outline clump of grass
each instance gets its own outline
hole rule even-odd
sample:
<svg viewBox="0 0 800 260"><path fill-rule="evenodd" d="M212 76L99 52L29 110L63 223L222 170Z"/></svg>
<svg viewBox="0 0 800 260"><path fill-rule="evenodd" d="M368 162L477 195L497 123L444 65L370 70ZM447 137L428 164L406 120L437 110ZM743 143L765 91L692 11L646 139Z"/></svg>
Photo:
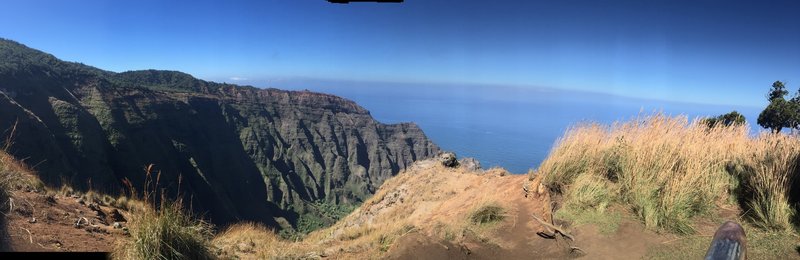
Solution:
<svg viewBox="0 0 800 260"><path fill-rule="evenodd" d="M101 202L101 195L96 192L93 190L89 190L79 197L83 200L88 204L91 203L96 203Z"/></svg>
<svg viewBox="0 0 800 260"><path fill-rule="evenodd" d="M574 182L571 188L567 193L568 200L565 202L568 208L574 208L582 210L594 209L601 213L615 200L617 192L615 185L596 175L592 174L585 174L577 177Z"/></svg>
<svg viewBox="0 0 800 260"><path fill-rule="evenodd" d="M44 191L44 186L42 182L32 174L30 169L24 164L5 152L0 150L0 210L4 211L8 209L10 199L14 190L27 189L38 191Z"/></svg>
<svg viewBox="0 0 800 260"><path fill-rule="evenodd" d="M284 243L274 231L267 229L264 225L250 222L246 222L233 225L227 228L215 237L211 243L218 250L217 254L223 257L232 257L241 254L255 254L259 251L274 251L284 247Z"/></svg>
<svg viewBox="0 0 800 260"><path fill-rule="evenodd" d="M481 207L477 210L471 214L470 219L472 223L481 225L486 224L497 222L503 220L505 216L503 208L496 205L488 205Z"/></svg>
<svg viewBox="0 0 800 260"><path fill-rule="evenodd" d="M742 171L737 172L742 179L743 187L742 191L750 195L745 198L746 203L745 208L749 210L749 217L756 226L766 229L783 231L791 228L791 221L797 211L791 207L789 200L790 191L795 179L798 158L800 154L800 142L796 137L781 135L761 135L754 143L749 155L744 158L744 166L738 168Z"/></svg>
<svg viewBox="0 0 800 260"><path fill-rule="evenodd" d="M796 137L779 134L764 134L756 138L749 137L747 125L717 126L710 128L696 120L691 122L684 116L671 117L656 114L649 116L643 116L627 122L618 122L611 125L582 124L567 130L537 171L543 183L552 191L564 195L564 205L584 210L601 210L615 202L628 207L651 229L663 229L678 233L693 233L691 221L696 216L707 215L719 205L732 203L732 196L744 202L743 208L751 208L752 221L763 227L782 229L788 228L793 211L787 201L800 143ZM739 164L736 169L744 169L737 172L730 169L730 164Z"/></svg>
<svg viewBox="0 0 800 260"><path fill-rule="evenodd" d="M156 178L155 183L152 187L151 164L146 171L146 182L142 201L147 202L148 207L134 207L129 222L130 239L120 244L114 253L116 258L129 259L209 259L214 258L209 249L213 226L193 216L184 210L181 198L171 201L165 196L163 189L161 192L160 201L156 203L156 188L160 174ZM125 182L131 189L132 197L136 196L129 181Z"/></svg>

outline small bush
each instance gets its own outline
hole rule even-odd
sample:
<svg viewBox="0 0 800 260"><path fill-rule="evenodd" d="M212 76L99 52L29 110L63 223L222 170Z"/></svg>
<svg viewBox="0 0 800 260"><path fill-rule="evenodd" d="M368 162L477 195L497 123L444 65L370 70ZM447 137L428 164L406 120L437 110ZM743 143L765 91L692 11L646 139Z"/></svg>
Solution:
<svg viewBox="0 0 800 260"><path fill-rule="evenodd" d="M474 224L486 224L500 221L505 218L503 208L493 205L487 205L489 206L484 206L479 209L472 214L470 218Z"/></svg>

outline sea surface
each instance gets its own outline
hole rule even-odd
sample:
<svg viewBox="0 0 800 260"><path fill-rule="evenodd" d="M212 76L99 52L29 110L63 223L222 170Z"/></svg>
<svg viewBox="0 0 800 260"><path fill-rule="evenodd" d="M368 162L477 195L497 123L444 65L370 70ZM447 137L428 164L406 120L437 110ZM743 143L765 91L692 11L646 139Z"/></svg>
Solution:
<svg viewBox="0 0 800 260"><path fill-rule="evenodd" d="M685 115L692 119L701 116L713 116L736 110L744 115L751 127L751 134L762 129L754 123L761 108L744 106L712 105L640 99L606 94L543 88L509 87L481 85L390 83L304 80L294 80L275 83L276 88L302 90L307 89L313 91L334 94L354 101L368 110L374 118L383 123L414 122L420 126L427 136L443 149L455 152L458 157L473 157L479 160L483 168L502 167L513 173L525 173L538 167L548 154L559 137L571 126L584 122L612 123L618 120L629 120L641 115L647 115L659 112L669 115Z"/></svg>

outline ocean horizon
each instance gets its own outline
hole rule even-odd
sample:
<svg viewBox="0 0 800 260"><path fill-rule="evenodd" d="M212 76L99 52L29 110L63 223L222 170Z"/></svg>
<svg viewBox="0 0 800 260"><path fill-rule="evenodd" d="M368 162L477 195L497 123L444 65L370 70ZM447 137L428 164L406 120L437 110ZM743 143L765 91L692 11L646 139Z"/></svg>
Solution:
<svg viewBox="0 0 800 260"><path fill-rule="evenodd" d="M415 122L437 144L444 150L455 152L459 158L472 157L480 161L483 168L502 167L515 174L522 174L537 168L549 153L553 146L569 127L588 122L606 124L658 113L671 116L686 115L690 121L702 117L715 116L736 110L745 116L753 134L763 129L755 123L761 108L746 106L703 104L632 98L601 93L543 88L525 88L501 86L476 85L329 81L301 80L286 80L269 86L283 89L312 91L332 94L352 100L368 110L374 118L383 123Z"/></svg>

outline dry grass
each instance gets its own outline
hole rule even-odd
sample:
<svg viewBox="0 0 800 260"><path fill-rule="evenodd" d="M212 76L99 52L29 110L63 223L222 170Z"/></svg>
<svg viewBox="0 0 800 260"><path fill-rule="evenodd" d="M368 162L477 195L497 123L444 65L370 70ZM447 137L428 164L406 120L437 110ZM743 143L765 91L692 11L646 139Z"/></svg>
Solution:
<svg viewBox="0 0 800 260"><path fill-rule="evenodd" d="M502 207L494 205L486 205L473 212L470 218L472 223L480 225L494 223L503 220L505 217L504 210Z"/></svg>
<svg viewBox="0 0 800 260"><path fill-rule="evenodd" d="M289 247L292 243L281 239L273 230L268 229L260 224L247 222L237 224L229 227L220 233L213 239L211 243L217 250L217 254L222 258L232 258L237 257L243 259L258 259L262 256L278 256Z"/></svg>
<svg viewBox="0 0 800 260"><path fill-rule="evenodd" d="M120 259L210 259L215 258L209 249L210 240L213 235L213 227L207 223L184 210L182 199L168 200L161 190L160 200L156 202L158 192L157 188L160 172L152 183L151 166L146 169L147 176L142 200L148 204L144 207L132 207L128 225L130 238L119 244L113 253L115 258ZM132 197L136 198L132 185L128 182Z"/></svg>
<svg viewBox="0 0 800 260"><path fill-rule="evenodd" d="M601 210L613 203L628 205L649 228L670 230L679 233L692 233L691 219L711 212L720 205L733 203L735 197L745 202L754 222L773 228L786 229L793 213L788 203L788 194L800 145L797 138L779 134L763 134L755 138L748 136L749 129L746 125L708 128L697 120L691 122L684 116L672 117L656 114L649 116L641 116L632 121L615 123L611 126L596 124L582 124L569 129L556 143L550 154L537 171L541 180L551 191L564 194L564 206Z"/></svg>
<svg viewBox="0 0 800 260"><path fill-rule="evenodd" d="M749 199L744 207L751 211L749 215L757 227L773 230L788 230L792 225L792 218L795 217L796 211L789 203L789 195L793 186L794 178L797 169L798 157L800 153L800 142L797 137L783 135L765 134L755 140L747 155L739 166L731 170L740 176L743 186L740 192Z"/></svg>
<svg viewBox="0 0 800 260"><path fill-rule="evenodd" d="M9 200L15 190L26 189L40 191L44 191L44 184L34 175L32 170L25 164L17 160L12 156L4 151L0 151L0 210L6 210L9 206Z"/></svg>
<svg viewBox="0 0 800 260"><path fill-rule="evenodd" d="M489 206L505 209L511 208L507 199L512 193L520 197L519 184L525 176L501 176L502 169L482 175L471 174L459 169L444 168L437 164L411 170L388 180L383 184L377 193L349 215L330 227L312 232L301 241L293 242L279 239L273 232L257 225L249 224L233 226L216 237L212 243L222 257L237 257L247 259L282 259L313 258L321 256L343 259L374 259L386 257L386 253L393 247L397 240L407 234L417 232L423 235L455 242L462 240L467 236L480 237L493 231L498 225L487 225L473 222L472 216ZM493 207L490 213L492 219L500 215L500 211L495 211Z"/></svg>

